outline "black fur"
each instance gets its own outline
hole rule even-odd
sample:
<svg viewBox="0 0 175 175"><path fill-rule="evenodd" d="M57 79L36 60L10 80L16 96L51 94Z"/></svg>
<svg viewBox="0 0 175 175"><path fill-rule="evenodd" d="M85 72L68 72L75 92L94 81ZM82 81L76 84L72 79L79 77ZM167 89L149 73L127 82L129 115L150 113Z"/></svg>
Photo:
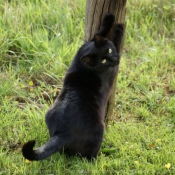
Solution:
<svg viewBox="0 0 175 175"><path fill-rule="evenodd" d="M23 156L27 159L32 160L41 160L46 158L57 151L62 152L64 149L64 152L70 155L80 154L81 156L89 159L96 158L102 143L105 126L104 121L105 109L116 74L116 67L119 63L119 50L123 34L124 27L120 24L116 26L114 41L112 42L104 38L110 30L114 22L114 16L111 14L107 14L104 18L100 29L94 37L80 48L74 58L65 76L63 88L59 97L58 97L53 105L46 114L46 121L50 135L50 140L40 147L34 150L35 141L30 141L25 144L22 149Z"/></svg>

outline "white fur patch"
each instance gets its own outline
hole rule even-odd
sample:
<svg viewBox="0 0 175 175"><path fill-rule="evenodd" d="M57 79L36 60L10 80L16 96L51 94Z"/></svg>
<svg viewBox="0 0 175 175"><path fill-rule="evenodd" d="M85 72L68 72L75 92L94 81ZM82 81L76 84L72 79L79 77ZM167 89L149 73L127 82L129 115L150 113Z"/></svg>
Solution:
<svg viewBox="0 0 175 175"><path fill-rule="evenodd" d="M102 62L103 64L106 63L106 59L103 59Z"/></svg>
<svg viewBox="0 0 175 175"><path fill-rule="evenodd" d="M109 52L110 53L112 53L112 49L110 47Z"/></svg>

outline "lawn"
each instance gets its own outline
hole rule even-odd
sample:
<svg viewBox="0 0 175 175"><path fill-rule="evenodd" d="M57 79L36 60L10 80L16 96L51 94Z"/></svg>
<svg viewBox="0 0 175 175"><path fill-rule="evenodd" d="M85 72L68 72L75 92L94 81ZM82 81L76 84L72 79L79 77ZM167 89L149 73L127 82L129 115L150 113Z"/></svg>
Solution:
<svg viewBox="0 0 175 175"><path fill-rule="evenodd" d="M0 7L0 125L1 129L0 134L0 175L12 174L16 175L23 174L113 174L129 175L142 174L154 175L175 174L175 56L175 4L174 0L144 0L140 1L128 0L126 20L127 26L125 36L125 40L119 72L117 80L117 89L115 101L115 115L112 121L108 125L105 133L105 137L98 158L93 162L89 162L85 159L81 159L78 157L67 157L63 154L58 153L43 161L26 163L21 153L21 147L27 140L36 139L36 146L42 145L49 137L48 131L44 119L45 113L51 105L61 89L64 75L74 55L83 42L84 36L85 0L54 0L50 1L38 0L33 0L29 1L23 0L13 1L1 0Z"/></svg>

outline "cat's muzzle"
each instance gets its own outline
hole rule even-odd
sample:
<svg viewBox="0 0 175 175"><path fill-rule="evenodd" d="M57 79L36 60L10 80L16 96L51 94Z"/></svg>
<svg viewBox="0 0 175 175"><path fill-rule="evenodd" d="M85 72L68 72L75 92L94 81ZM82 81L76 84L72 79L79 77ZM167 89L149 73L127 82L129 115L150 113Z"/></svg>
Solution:
<svg viewBox="0 0 175 175"><path fill-rule="evenodd" d="M114 66L118 65L120 62L120 61L119 57L111 57L111 62L113 65Z"/></svg>

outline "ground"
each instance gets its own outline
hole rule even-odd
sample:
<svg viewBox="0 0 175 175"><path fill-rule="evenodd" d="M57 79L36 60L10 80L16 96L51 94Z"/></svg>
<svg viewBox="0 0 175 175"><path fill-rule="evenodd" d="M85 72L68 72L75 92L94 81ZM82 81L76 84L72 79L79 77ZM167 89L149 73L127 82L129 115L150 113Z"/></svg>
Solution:
<svg viewBox="0 0 175 175"><path fill-rule="evenodd" d="M0 104L0 124L1 128L0 141L0 174L80 174L84 173L91 174L171 174L175 174L175 136L174 132L175 128L175 14L175 5L174 0L149 0L137 1L131 0L127 2L127 12L126 21L127 25L125 39L120 68L117 80L117 89L115 101L115 115L112 121L108 125L105 133L105 137L98 158L93 162L89 162L85 159L74 157L69 158L64 155L56 154L43 161L26 163L25 159L21 156L21 150L22 144L31 139L36 139L36 146L43 144L48 138L48 132L44 120L45 113L54 100L62 87L62 81L65 73L74 55L83 42L84 36L85 0L66 1L56 0L51 1L37 0L27 1L23 0L15 1L10 1L2 0L0 7Z"/></svg>

